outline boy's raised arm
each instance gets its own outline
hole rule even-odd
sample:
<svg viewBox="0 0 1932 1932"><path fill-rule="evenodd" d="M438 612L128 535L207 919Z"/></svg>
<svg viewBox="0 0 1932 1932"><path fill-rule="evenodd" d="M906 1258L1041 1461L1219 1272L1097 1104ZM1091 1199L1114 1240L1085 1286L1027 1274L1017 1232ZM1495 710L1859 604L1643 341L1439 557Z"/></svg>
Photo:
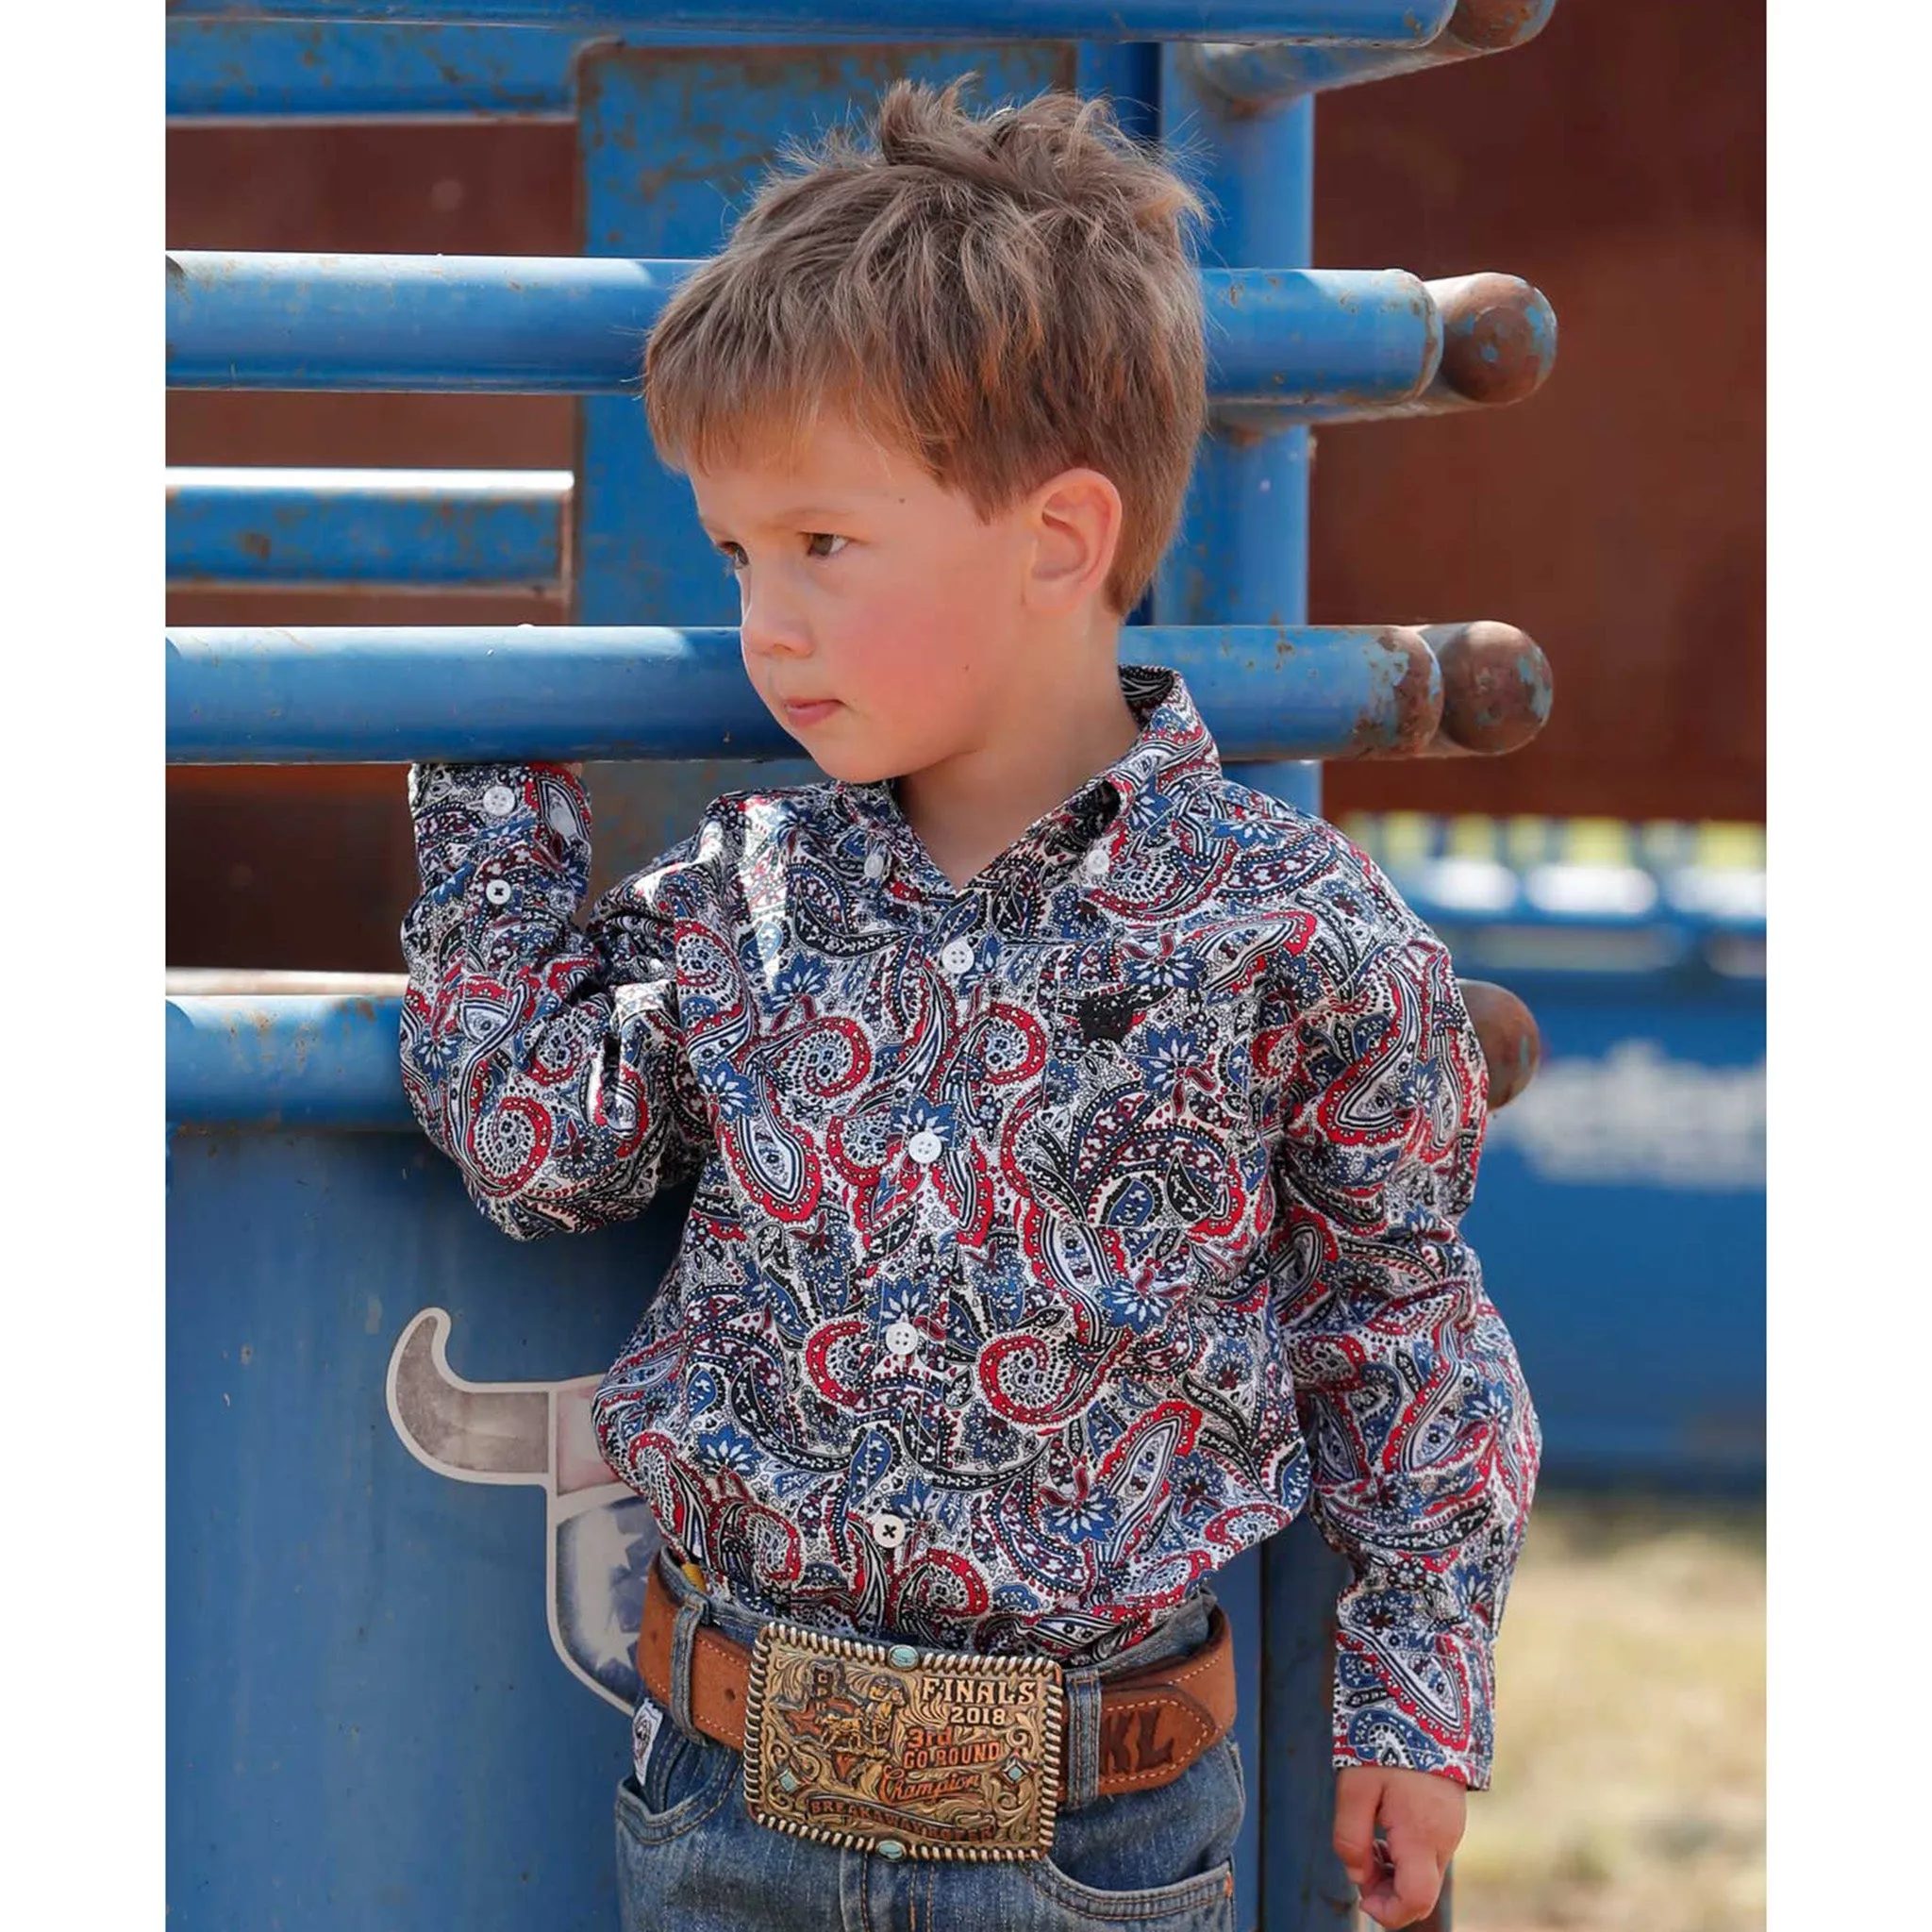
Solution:
<svg viewBox="0 0 1932 1932"><path fill-rule="evenodd" d="M1484 1291L1478 1260L1457 1230L1473 1193L1487 1113L1487 1072L1444 947L1423 930L1382 943L1291 1022L1278 1050L1287 1066L1277 1172L1289 1229L1274 1305L1285 1326L1302 1430L1312 1459L1312 1508L1324 1535L1357 1573L1339 1601L1334 1706L1335 1764L1389 1764L1439 1774L1475 1790L1488 1786L1492 1741L1492 1642L1521 1544L1541 1454L1541 1431L1508 1332Z"/></svg>
<svg viewBox="0 0 1932 1932"><path fill-rule="evenodd" d="M708 1143L706 1115L682 1047L670 918L658 905L655 884L696 847L694 839L602 897L584 931L573 923L588 887L591 856L589 801L572 770L555 764L419 764L409 774L409 798L423 891L405 916L401 939L409 973L400 1037L405 1091L426 1134L458 1164L474 1201L495 1225L518 1239L595 1227L638 1215L660 1187L695 1167Z"/></svg>

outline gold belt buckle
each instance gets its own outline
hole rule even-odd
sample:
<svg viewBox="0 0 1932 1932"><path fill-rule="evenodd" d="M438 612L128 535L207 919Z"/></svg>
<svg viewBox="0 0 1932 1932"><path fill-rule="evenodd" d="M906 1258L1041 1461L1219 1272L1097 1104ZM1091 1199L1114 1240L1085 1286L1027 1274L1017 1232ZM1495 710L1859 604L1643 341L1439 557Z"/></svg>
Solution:
<svg viewBox="0 0 1932 1932"><path fill-rule="evenodd" d="M1058 1804L1064 1719L1064 1689L1059 1664L1049 1658L969 1657L832 1637L769 1623L760 1628L751 1667L743 1748L744 1792L749 1812L761 1824L824 1843L926 1859L1037 1859L1050 1850Z"/></svg>

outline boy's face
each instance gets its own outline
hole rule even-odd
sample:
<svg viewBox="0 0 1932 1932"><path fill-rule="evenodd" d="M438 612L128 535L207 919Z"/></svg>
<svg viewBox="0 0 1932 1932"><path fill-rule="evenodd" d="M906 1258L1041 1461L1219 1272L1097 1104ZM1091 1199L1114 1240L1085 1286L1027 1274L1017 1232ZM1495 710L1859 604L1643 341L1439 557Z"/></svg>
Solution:
<svg viewBox="0 0 1932 1932"><path fill-rule="evenodd" d="M1024 663L1032 636L1024 589L1036 546L1023 504L986 523L965 496L940 485L909 456L882 449L839 420L823 420L793 464L752 461L690 475L702 525L739 579L744 668L762 701L825 773L854 783L920 772L986 740L1024 688Z"/></svg>

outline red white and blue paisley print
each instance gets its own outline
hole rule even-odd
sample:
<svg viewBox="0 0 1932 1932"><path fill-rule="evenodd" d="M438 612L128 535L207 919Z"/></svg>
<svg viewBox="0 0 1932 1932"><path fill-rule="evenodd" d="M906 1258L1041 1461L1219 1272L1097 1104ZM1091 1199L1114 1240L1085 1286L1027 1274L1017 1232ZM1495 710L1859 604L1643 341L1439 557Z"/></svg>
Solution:
<svg viewBox="0 0 1932 1932"><path fill-rule="evenodd" d="M606 1459L649 1501L668 1543L724 1599L825 1629L1092 1660L1134 1641L1213 1571L1309 1508L1357 1573L1338 1609L1336 1761L1400 1763L1482 1786L1491 1761L1491 1646L1530 1503L1541 1440L1512 1345L1457 1227L1473 1190L1486 1115L1486 1072L1445 953L1367 858L1325 823L1230 780L1178 675L1138 666L1121 675L1142 731L1123 759L1034 825L961 891L937 871L884 783L732 792L714 803L692 836L603 896L577 929L590 868L589 807L574 776L551 765L419 766L410 780L424 891L407 917L403 1066L411 1106L493 1224L523 1238L633 1217L666 1185L696 1178L677 1257L594 1404Z"/></svg>

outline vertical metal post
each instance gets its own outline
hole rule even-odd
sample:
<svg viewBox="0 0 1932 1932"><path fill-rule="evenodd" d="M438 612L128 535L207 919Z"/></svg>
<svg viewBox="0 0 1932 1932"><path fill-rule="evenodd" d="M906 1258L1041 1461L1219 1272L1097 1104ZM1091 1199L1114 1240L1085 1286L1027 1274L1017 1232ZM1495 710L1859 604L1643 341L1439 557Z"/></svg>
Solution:
<svg viewBox="0 0 1932 1932"><path fill-rule="evenodd" d="M1181 530L1158 576L1155 599L1156 621L1163 624L1304 623L1307 609L1307 515L1311 431L1281 424L1263 409L1216 408L1196 462ZM1197 83L1186 47L1161 49L1160 118L1162 135L1210 201L1210 222L1203 242L1203 260L1212 265L1287 268L1307 266L1312 249L1313 99L1260 109L1240 108ZM1320 808L1320 767L1314 763L1289 762L1244 767L1243 781L1310 810Z"/></svg>
<svg viewBox="0 0 1932 1932"><path fill-rule="evenodd" d="M1244 1754L1253 1766L1250 1814L1259 1839L1258 1924L1268 1932L1309 1932L1355 1924L1354 1890L1330 1846L1333 1784L1330 1733L1333 1606L1349 1572L1306 1516L1259 1551L1260 1709L1248 1713L1260 1745ZM1157 579L1154 608L1160 624L1306 622L1310 432L1257 409L1215 408L1195 464L1180 532ZM1159 118L1162 136L1210 202L1203 261L1221 266L1289 268L1307 266L1311 253L1313 102L1241 109L1197 83L1186 48L1162 48ZM1242 780L1310 811L1320 808L1320 766L1314 763L1280 762L1241 766ZM1226 1572L1230 1582L1252 1589L1244 1561Z"/></svg>

